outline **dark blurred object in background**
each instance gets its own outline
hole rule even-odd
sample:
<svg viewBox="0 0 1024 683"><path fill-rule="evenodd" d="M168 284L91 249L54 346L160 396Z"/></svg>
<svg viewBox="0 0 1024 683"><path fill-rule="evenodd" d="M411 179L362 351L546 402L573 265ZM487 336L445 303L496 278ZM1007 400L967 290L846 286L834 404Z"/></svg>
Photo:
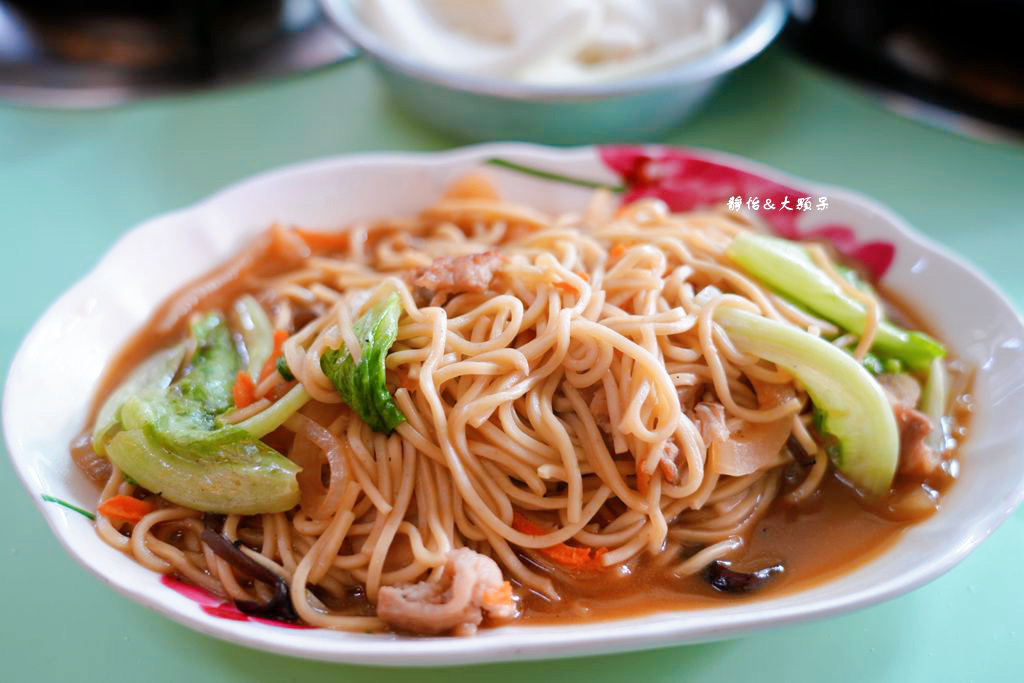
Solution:
<svg viewBox="0 0 1024 683"><path fill-rule="evenodd" d="M975 0L956 2L925 0L793 0L793 18L787 32L788 43L809 58L833 70L890 93L886 102L901 112L947 128L982 137L1024 137L1024 0Z"/></svg>
<svg viewBox="0 0 1024 683"><path fill-rule="evenodd" d="M100 107L155 94L200 89L282 75L334 63L352 55L351 46L325 23L316 0L0 0L0 98L54 107ZM793 17L787 30L788 44L808 58L880 92L886 106L940 126L984 138L1024 138L1024 0L974 0L955 3L930 0L791 0Z"/></svg>
<svg viewBox="0 0 1024 683"><path fill-rule="evenodd" d="M317 0L0 0L0 97L44 106L95 107L165 92L198 89L280 75L330 64L351 55L351 47L322 20Z"/></svg>

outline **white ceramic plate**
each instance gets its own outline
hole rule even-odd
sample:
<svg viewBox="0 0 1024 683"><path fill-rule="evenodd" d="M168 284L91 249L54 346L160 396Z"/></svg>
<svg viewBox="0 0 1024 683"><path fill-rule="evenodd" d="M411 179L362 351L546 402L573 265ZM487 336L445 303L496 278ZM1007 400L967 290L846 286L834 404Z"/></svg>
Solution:
<svg viewBox="0 0 1024 683"><path fill-rule="evenodd" d="M488 145L435 154L379 154L337 158L289 167L240 183L195 206L148 221L120 238L94 270L53 304L23 342L10 371L3 404L4 429L12 463L58 539L77 561L114 589L196 630L252 647L306 658L388 665L443 664L602 653L718 639L784 623L837 614L899 595L937 577L960 561L1009 515L1024 496L1024 431L1024 322L986 277L912 231L905 222L872 201L848 191L792 178L742 159L698 150L647 150L649 161L638 150L552 149L519 145ZM781 233L816 233L838 239L842 250L863 257L935 329L956 355L979 368L974 388L978 409L962 452L962 476L945 497L940 513L908 530L892 548L854 572L803 592L695 611L668 612L624 620L556 627L507 627L484 631L472 638L416 638L280 628L256 622L225 619L161 583L160 577L101 542L87 518L41 499L45 493L94 510L98 491L71 465L67 445L82 426L95 383L118 347L142 324L156 304L181 285L227 259L252 236L276 220L321 229L342 226L354 220L413 213L438 198L447 182L492 156L571 176L613 183L621 182L609 165L628 170L628 180L648 184L636 192L666 196L680 207L736 196L781 197L827 197L827 210L759 212ZM506 170L493 169L506 196L551 210L577 209L588 196L585 188Z"/></svg>

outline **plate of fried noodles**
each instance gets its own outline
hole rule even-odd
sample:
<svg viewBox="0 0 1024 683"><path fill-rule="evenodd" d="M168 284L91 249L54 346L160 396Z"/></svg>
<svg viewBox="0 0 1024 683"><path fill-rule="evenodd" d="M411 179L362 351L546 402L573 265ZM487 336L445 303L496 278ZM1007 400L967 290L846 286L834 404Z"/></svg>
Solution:
<svg viewBox="0 0 1024 683"><path fill-rule="evenodd" d="M1024 323L983 274L919 235L894 213L851 191L791 177L747 160L705 150L657 147L550 148L500 143L429 154L391 153L330 158L271 171L125 233L91 272L53 304L24 340L9 373L2 409L11 462L58 539L76 560L118 592L200 632L255 648L313 659L392 665L444 664L605 653L724 638L784 623L824 617L890 599L935 578L964 558L1014 510L1023 496Z"/></svg>

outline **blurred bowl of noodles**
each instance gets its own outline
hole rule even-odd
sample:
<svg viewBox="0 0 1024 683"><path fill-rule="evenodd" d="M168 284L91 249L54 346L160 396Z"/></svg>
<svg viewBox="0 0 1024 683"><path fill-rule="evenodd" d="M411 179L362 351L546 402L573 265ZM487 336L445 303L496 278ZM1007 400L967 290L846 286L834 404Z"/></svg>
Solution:
<svg viewBox="0 0 1024 683"><path fill-rule="evenodd" d="M590 79L567 77L567 81L519 79L499 70L461 68L456 61L441 64L426 58L448 43L426 44L419 53L401 47L423 33L419 26L390 40L381 35L380 24L394 17L381 18L373 27L364 8L373 4L356 0L321 0L322 7L338 29L361 49L398 105L432 126L464 141L485 141L506 139L565 145L653 139L665 135L694 113L730 73L757 56L779 35L788 13L782 0L722 0L713 6L722 11L716 26L699 29L721 31L713 47L696 51L687 58L651 63L646 70L620 73L612 78ZM473 61L479 53L467 51L465 61ZM674 43L680 47L690 36L679 37Z"/></svg>

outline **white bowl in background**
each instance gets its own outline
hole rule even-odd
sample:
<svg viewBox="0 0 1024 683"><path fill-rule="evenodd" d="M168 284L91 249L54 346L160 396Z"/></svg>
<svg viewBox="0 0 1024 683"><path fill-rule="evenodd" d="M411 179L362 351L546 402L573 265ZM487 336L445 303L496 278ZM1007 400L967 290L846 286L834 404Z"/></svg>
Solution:
<svg viewBox="0 0 1024 683"><path fill-rule="evenodd" d="M652 72L607 82L555 85L526 83L444 70L417 60L392 47L361 21L355 0L319 0L324 12L337 28L367 56L390 93L403 109L415 113L429 124L463 141L520 140L561 145L654 139L667 133L693 114L729 74L761 53L778 36L786 21L788 4L781 0L724 0L731 22L728 38L722 45L695 59Z"/></svg>

